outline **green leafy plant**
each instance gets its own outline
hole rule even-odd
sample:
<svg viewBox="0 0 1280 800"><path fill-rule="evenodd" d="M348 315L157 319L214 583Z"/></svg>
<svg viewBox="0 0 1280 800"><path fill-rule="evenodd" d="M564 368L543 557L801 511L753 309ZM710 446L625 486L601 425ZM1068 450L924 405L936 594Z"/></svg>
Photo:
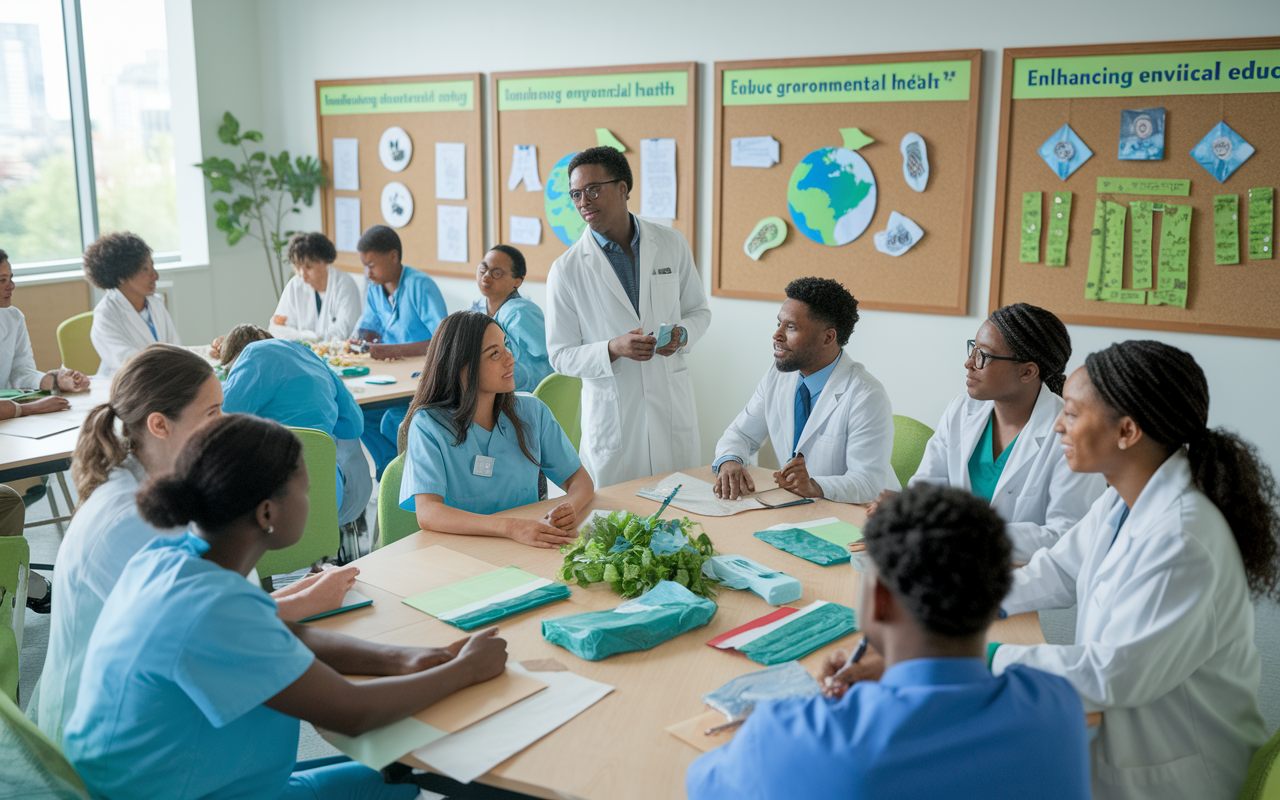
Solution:
<svg viewBox="0 0 1280 800"><path fill-rule="evenodd" d="M679 583L698 596L710 598L716 595L716 583L702 574L702 565L717 553L701 525L688 519L666 521L657 519L658 513L645 518L628 511L616 511L606 516L594 516L576 542L561 549L566 558L557 575L560 580L585 586L606 581L624 599L639 597L663 579Z"/></svg>
<svg viewBox="0 0 1280 800"><path fill-rule="evenodd" d="M227 158L209 157L197 165L209 180L212 192L237 195L234 200L217 199L213 207L217 213L216 228L226 233L228 244L234 246L246 236L259 240L263 246L274 291L279 298L288 276L284 252L293 230L283 230L288 215L302 213L297 204L312 205L316 189L326 184L321 163L310 156L291 158L287 150L273 157L262 151L250 153L246 142L260 143L263 138L261 132L250 130L240 133L240 122L229 112L225 112L217 137L224 144L239 148L244 160L239 163Z"/></svg>

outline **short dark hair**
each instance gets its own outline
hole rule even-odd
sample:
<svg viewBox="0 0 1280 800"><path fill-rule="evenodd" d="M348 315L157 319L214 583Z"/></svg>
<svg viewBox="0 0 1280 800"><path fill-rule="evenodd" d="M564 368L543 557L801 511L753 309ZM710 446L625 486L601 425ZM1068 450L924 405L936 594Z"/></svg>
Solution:
<svg viewBox="0 0 1280 800"><path fill-rule="evenodd" d="M875 514L868 518L863 530L867 551L879 576L912 615L929 633L962 638L980 633L997 617L1001 602L1012 584L1011 546L1003 519L983 500L964 490L928 484L903 490L880 505Z"/></svg>
<svg viewBox="0 0 1280 800"><path fill-rule="evenodd" d="M388 253L395 251L402 260L404 256L400 238L393 229L385 225L378 224L370 227L362 234L357 243L357 251L361 253L369 252Z"/></svg>
<svg viewBox="0 0 1280 800"><path fill-rule="evenodd" d="M0 249L0 262L7 261L9 257L6 251Z"/></svg>
<svg viewBox="0 0 1280 800"><path fill-rule="evenodd" d="M248 345L256 342L274 338L271 333L253 324L242 324L236 326L224 337L221 347L221 366L226 367L231 365Z"/></svg>
<svg viewBox="0 0 1280 800"><path fill-rule="evenodd" d="M86 249L83 256L83 267L87 277L94 286L104 290L115 289L140 271L147 257L153 251L140 236L129 232L116 232L102 235Z"/></svg>
<svg viewBox="0 0 1280 800"><path fill-rule="evenodd" d="M566 174L571 178L574 170L580 166L591 165L599 165L603 166L612 179L619 179L626 183L629 195L630 191L635 187L632 170L626 157L623 153L610 146L598 146L585 149L576 154L570 162Z"/></svg>
<svg viewBox="0 0 1280 800"><path fill-rule="evenodd" d="M839 346L844 347L848 342L859 318L857 302L853 295L838 282L832 279L816 277L805 277L791 281L785 288L786 297L806 304L811 317L835 329Z"/></svg>
<svg viewBox="0 0 1280 800"><path fill-rule="evenodd" d="M337 259L337 251L331 240L323 234L318 232L303 232L294 234L289 240L287 255L289 260L293 265L300 266L307 260L316 260L326 264L331 264Z"/></svg>
<svg viewBox="0 0 1280 800"><path fill-rule="evenodd" d="M498 251L508 256L512 262L512 276L518 279L524 279L527 273L526 260L522 253L516 248L510 245L504 244L497 244L490 248L490 251Z"/></svg>

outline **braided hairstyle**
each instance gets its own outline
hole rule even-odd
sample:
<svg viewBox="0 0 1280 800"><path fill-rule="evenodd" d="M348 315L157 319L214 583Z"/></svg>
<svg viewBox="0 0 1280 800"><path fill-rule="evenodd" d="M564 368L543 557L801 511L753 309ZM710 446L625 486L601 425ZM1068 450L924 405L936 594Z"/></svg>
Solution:
<svg viewBox="0 0 1280 800"><path fill-rule="evenodd" d="M1205 375L1191 354L1161 342L1145 340L1120 342L1086 357L1086 371L1097 395L1115 412L1115 417L1129 416L1145 434L1172 452L1184 444L1188 446L1188 457L1195 486L1216 505L1229 524L1240 551L1251 591L1257 596L1280 600L1280 567L1277 563L1280 532L1280 501L1273 475L1259 457L1255 447L1232 432L1208 428L1209 390Z"/></svg>
<svg viewBox="0 0 1280 800"><path fill-rule="evenodd" d="M1042 381L1054 393L1061 396L1066 378L1064 370L1072 352L1070 336L1066 327L1053 313L1042 308L1025 303L1016 303L999 308L990 315L989 320L997 329L1017 360L1036 363Z"/></svg>

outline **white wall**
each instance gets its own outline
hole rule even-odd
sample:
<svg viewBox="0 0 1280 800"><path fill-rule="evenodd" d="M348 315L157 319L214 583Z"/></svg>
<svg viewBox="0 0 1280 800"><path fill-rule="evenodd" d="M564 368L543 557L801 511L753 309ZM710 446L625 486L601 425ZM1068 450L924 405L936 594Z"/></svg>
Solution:
<svg viewBox="0 0 1280 800"><path fill-rule="evenodd" d="M921 0L915 4L806 0L784 4L747 0L696 3L680 0L584 5L564 0L406 3L381 0L194 0L201 115L206 152L218 152L216 125L225 107L264 131L269 149L316 153L314 85L316 79L527 69L694 60L699 62L698 262L707 283L710 254L713 61L724 60L970 48L984 48L983 100L968 318L865 311L849 347L890 390L895 411L934 424L951 396L961 391L963 348L985 315L991 257L1001 48L1260 35L1280 30L1280 4L1272 0L1234 0L1209 13L1201 1L1170 0L1161 5L1082 0L1056 10L1008 0L963 3L952 0ZM1159 338L1194 353L1214 390L1210 423L1236 428L1257 444L1275 472L1280 473L1280 426L1274 398L1280 395L1280 341L1073 326L1074 369L1087 353L1126 338ZM709 459L715 441L772 362L768 344L776 304L712 297L714 320L693 356L704 455ZM245 243L230 251L219 233L211 230L213 315L220 329L269 314L270 309L240 282L267 290L260 256ZM1259 638L1266 664L1262 702L1273 728L1280 720L1280 614L1269 607L1260 609ZM451 310L460 309L476 294L472 283L440 280ZM542 302L542 285L528 285L526 294ZM319 210L313 208L304 222L318 228ZM492 221L486 208L486 242L492 242Z"/></svg>

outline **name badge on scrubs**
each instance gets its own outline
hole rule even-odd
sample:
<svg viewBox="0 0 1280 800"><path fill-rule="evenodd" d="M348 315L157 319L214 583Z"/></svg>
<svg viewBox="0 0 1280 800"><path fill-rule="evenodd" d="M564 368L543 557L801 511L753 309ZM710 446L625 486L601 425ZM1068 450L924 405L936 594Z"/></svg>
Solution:
<svg viewBox="0 0 1280 800"><path fill-rule="evenodd" d="M493 474L493 470L495 459L484 455L476 455L473 469L473 474L481 477L491 477Z"/></svg>

